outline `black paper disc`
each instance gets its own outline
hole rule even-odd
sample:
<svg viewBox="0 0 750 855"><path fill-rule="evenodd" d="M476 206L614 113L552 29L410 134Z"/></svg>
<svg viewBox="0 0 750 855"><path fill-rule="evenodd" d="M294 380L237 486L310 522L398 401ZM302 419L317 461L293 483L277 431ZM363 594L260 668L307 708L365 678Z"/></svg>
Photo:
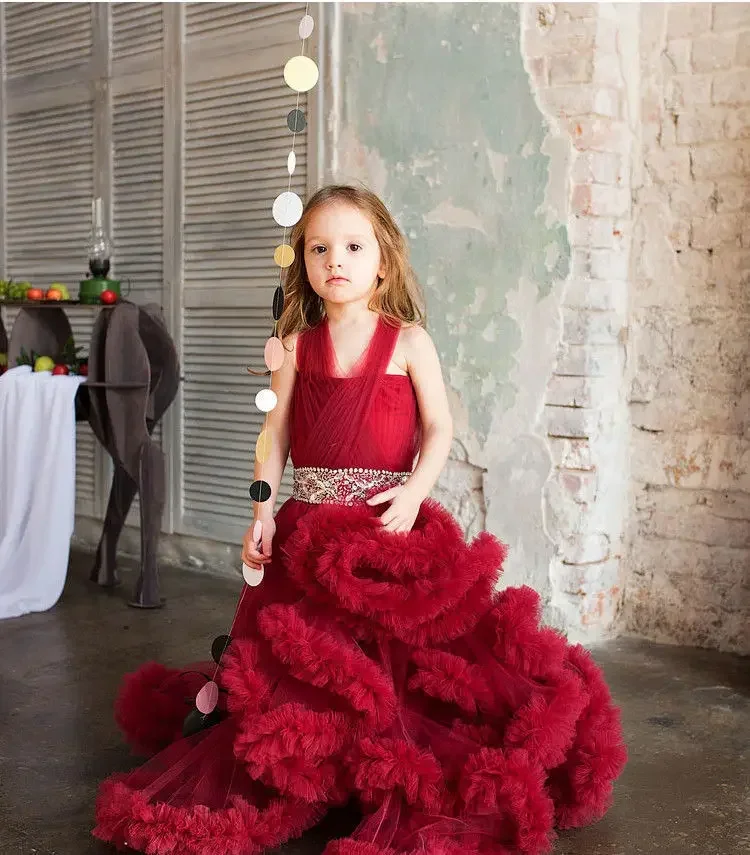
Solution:
<svg viewBox="0 0 750 855"><path fill-rule="evenodd" d="M264 502L271 498L271 487L267 482L260 480L256 480L251 485L249 491L251 499L256 502Z"/></svg>
<svg viewBox="0 0 750 855"><path fill-rule="evenodd" d="M273 316L274 320L280 320L284 306L284 292L282 287L278 286L274 292L273 303Z"/></svg>
<svg viewBox="0 0 750 855"><path fill-rule="evenodd" d="M184 719L182 729L183 737L187 737L213 726L221 720L222 714L218 708L214 709L210 714L206 715L202 714L195 706Z"/></svg>
<svg viewBox="0 0 750 855"><path fill-rule="evenodd" d="M219 635L214 640L211 647L212 659L218 664L220 664L221 656L229 646L232 640L229 635Z"/></svg>
<svg viewBox="0 0 750 855"><path fill-rule="evenodd" d="M303 132L307 124L305 115L303 111L299 109L294 109L287 115L287 124L291 132L298 133Z"/></svg>

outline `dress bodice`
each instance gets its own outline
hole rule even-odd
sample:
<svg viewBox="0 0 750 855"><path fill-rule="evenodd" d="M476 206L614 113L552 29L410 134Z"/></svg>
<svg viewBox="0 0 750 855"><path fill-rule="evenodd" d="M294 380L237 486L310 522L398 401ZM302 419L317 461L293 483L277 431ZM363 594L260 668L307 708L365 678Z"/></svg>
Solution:
<svg viewBox="0 0 750 855"><path fill-rule="evenodd" d="M419 445L419 416L415 392L409 376L386 373L400 330L380 318L373 335L361 358L350 373L342 376L338 370L327 319L299 336L297 346L297 373L290 416L291 456L295 468L316 467L335 469L357 467L398 472L411 471Z"/></svg>

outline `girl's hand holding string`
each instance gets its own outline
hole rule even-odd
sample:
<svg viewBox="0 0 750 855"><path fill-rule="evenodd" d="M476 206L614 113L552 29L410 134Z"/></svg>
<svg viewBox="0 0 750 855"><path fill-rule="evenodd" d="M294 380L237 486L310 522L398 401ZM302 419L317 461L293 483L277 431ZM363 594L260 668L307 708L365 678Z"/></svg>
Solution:
<svg viewBox="0 0 750 855"><path fill-rule="evenodd" d="M243 541L242 559L244 564L256 570L260 570L272 561L272 543L276 528L274 518L270 515L266 517L258 517L262 524L262 531L260 541L255 541L254 536L255 522L247 529Z"/></svg>
<svg viewBox="0 0 750 855"><path fill-rule="evenodd" d="M408 485L400 485L376 495L367 500L368 506L375 506L391 501L391 505L380 517L381 523L386 531L397 533L406 533L410 532L418 515L423 499L413 490L409 489Z"/></svg>

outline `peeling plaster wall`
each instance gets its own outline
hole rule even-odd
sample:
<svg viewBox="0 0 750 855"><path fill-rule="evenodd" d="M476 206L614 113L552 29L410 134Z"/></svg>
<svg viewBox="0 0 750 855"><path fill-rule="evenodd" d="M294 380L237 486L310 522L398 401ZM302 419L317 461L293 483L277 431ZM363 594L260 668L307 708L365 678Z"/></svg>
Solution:
<svg viewBox="0 0 750 855"><path fill-rule="evenodd" d="M627 630L659 641L710 646L750 653L750 337L750 4L746 3L644 4L641 34L642 168L635 184L636 213L630 391L633 485L625 617Z"/></svg>
<svg viewBox="0 0 750 855"><path fill-rule="evenodd" d="M546 146L568 146L570 166L555 179L565 186L568 233L572 249L570 272L562 296L559 350L546 393L544 421L554 466L544 490L545 524L556 550L550 567L551 597L548 612L578 640L593 641L616 633L623 599L623 539L628 497L628 416L624 378L628 336L627 319L631 241L631 177L638 116L638 61L639 5L603 3L525 4L522 22L522 50L539 106L550 124Z"/></svg>
<svg viewBox="0 0 750 855"><path fill-rule="evenodd" d="M469 535L485 527L511 546L504 583L531 585L548 598L552 546L544 530L542 494L551 466L550 451L539 421L559 339L561 283L568 271L570 252L562 219L565 189L552 179L565 171L565 149L545 150L546 126L533 97L520 52L519 8L514 4L344 4L341 9L341 104L336 165L332 180L364 183L383 197L410 241L413 263L426 292L429 330L441 355L456 425L456 439L451 460L434 494L458 515Z"/></svg>

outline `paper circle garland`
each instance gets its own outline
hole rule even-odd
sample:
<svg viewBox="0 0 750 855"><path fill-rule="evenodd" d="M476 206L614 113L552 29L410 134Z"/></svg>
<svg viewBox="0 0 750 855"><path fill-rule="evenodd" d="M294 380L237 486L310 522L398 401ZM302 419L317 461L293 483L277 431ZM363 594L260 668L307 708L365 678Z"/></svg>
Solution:
<svg viewBox="0 0 750 855"><path fill-rule="evenodd" d="M284 79L288 86L294 91L301 93L307 92L315 86L318 81L319 75L319 71L315 62L309 57L301 55L290 58L286 64L284 70Z"/></svg>
<svg viewBox="0 0 750 855"><path fill-rule="evenodd" d="M202 714L207 715L213 711L217 707L219 692L218 685L213 681L208 681L199 692L195 700L196 707Z"/></svg>
<svg viewBox="0 0 750 855"><path fill-rule="evenodd" d="M253 481L249 489L249 493L254 502L259 503L267 502L273 492L269 483L261 479Z"/></svg>
<svg viewBox="0 0 750 855"><path fill-rule="evenodd" d="M211 647L212 659L219 665L223 654L228 648L232 641L231 636L224 634L216 637L213 642Z"/></svg>
<svg viewBox="0 0 750 855"><path fill-rule="evenodd" d="M292 132L297 133L304 131L307 123L305 115L303 111L295 107L287 116L287 125Z"/></svg>
<svg viewBox="0 0 750 855"><path fill-rule="evenodd" d="M285 300L283 288L280 286L276 288L273 299L273 316L274 320L280 320L283 311Z"/></svg>
<svg viewBox="0 0 750 855"><path fill-rule="evenodd" d="M295 256L294 248L288 244L282 244L278 246L274 252L274 260L277 265L283 269L288 267L293 263Z"/></svg>
<svg viewBox="0 0 750 855"><path fill-rule="evenodd" d="M274 219L281 227L288 228L294 226L301 217L303 209L303 204L299 196L295 193L291 191L285 191L275 198L272 211Z"/></svg>
<svg viewBox="0 0 750 855"><path fill-rule="evenodd" d="M278 337L274 336L267 340L264 351L264 360L266 365L271 372L278 371L283 365L285 358L285 351L282 342Z"/></svg>
<svg viewBox="0 0 750 855"><path fill-rule="evenodd" d="M266 413L271 412L276 407L278 400L275 392L268 388L264 388L258 392L255 397L255 404L259 411Z"/></svg>
<svg viewBox="0 0 750 855"><path fill-rule="evenodd" d="M251 587L257 587L262 582L264 575L264 571L262 568L259 570L254 569L243 563L243 578L247 585Z"/></svg>
<svg viewBox="0 0 750 855"><path fill-rule="evenodd" d="M300 22L298 30L300 38L303 40L307 39L312 33L314 29L314 19L309 15L305 15Z"/></svg>
<svg viewBox="0 0 750 855"><path fill-rule="evenodd" d="M265 429L260 434L256 442L256 458L262 465L268 460L273 445L271 436L269 430Z"/></svg>
<svg viewBox="0 0 750 855"><path fill-rule="evenodd" d="M221 719L220 710L214 709L210 714L206 715L202 714L197 708L193 708L184 719L182 729L182 733L183 737L188 737L198 733L217 724Z"/></svg>
<svg viewBox="0 0 750 855"><path fill-rule="evenodd" d="M285 64L283 75L286 83L294 92L303 93L313 88L319 80L319 69L315 62L304 54L304 41L314 32L314 21L311 15L305 14L298 27L303 53L293 57ZM190 736L216 724L222 719L223 713L218 707L219 687L215 680L208 680L196 695L195 706L184 719L182 728L183 736ZM288 190L274 198L272 212L275 222L284 229L290 228L300 221L303 211L303 202L296 193ZM264 359L271 375L283 366L286 354L275 325L273 335L265 342ZM262 465L269 459L273 444L273 439L267 421L256 442L256 460ZM278 405L277 394L270 388L263 388L255 395L255 403L258 411L268 414ZM298 99L296 107L287 114L287 127L295 134L305 131L307 119ZM258 503L267 502L272 494L271 485L260 477L253 481L249 489L251 499ZM292 265L295 259L294 247L282 242L274 251L274 261L279 268L284 269ZM211 649L212 657L219 671L223 654L232 642L231 635L220 635L214 639ZM245 583L252 588L260 585L264 577L264 568L255 569L242 562L242 572ZM274 291L272 307L273 320L278 323L284 310L285 296L280 280ZM252 533L253 542L258 549L262 539L263 523L256 519ZM297 160L293 144L287 158L287 172L291 177L296 170Z"/></svg>

